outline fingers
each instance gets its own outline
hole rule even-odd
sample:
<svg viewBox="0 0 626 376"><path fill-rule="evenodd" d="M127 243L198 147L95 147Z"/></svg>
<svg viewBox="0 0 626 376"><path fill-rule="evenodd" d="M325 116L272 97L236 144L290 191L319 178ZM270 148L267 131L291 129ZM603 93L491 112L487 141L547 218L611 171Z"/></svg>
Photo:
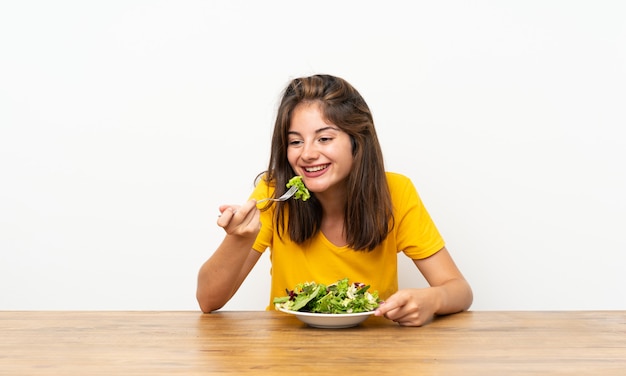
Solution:
<svg viewBox="0 0 626 376"><path fill-rule="evenodd" d="M231 205L223 204L225 205L220 205L219 208L220 215L222 215L226 210L231 209L233 210L231 211L236 211L236 209L240 206L238 205Z"/></svg>
<svg viewBox="0 0 626 376"><path fill-rule="evenodd" d="M387 317L393 312L391 311L396 311L400 309L408 303L409 297L401 291L398 291L383 302L379 306L376 310L375 313L376 316L383 316Z"/></svg>
<svg viewBox="0 0 626 376"><path fill-rule="evenodd" d="M386 302L381 304L380 308L376 310L375 315L378 316L383 316L387 319L393 321L402 326L419 326L422 324L420 320L420 312L417 310L413 311L409 309L408 305L400 305L392 303L390 304Z"/></svg>
<svg viewBox="0 0 626 376"><path fill-rule="evenodd" d="M430 304L425 301L419 291L415 289L405 289L397 292L391 296L384 302L379 305L375 312L375 316L382 316L403 326L421 326L428 322L433 316L434 312Z"/></svg>
<svg viewBox="0 0 626 376"><path fill-rule="evenodd" d="M399 308L399 305L392 300L391 301L387 300L388 301L381 302L379 306L375 311L375 316L386 316L389 312Z"/></svg>
<svg viewBox="0 0 626 376"><path fill-rule="evenodd" d="M234 205L223 205L219 207L221 213L218 218L217 221L218 226L222 227L228 234L235 235L243 235L247 236L256 235L260 228L260 213L256 206L256 200L250 200L240 206Z"/></svg>
<svg viewBox="0 0 626 376"><path fill-rule="evenodd" d="M224 206L220 206L219 211L220 209L220 214L218 217L217 222L218 226L223 227L223 228L227 227L235 213L236 213L236 207L232 206L228 206L222 205Z"/></svg>

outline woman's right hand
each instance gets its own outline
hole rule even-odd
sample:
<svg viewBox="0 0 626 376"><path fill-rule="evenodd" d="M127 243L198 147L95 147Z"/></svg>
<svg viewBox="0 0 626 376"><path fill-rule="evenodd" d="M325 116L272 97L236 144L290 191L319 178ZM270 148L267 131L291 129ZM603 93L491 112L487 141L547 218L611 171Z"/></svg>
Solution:
<svg viewBox="0 0 626 376"><path fill-rule="evenodd" d="M228 235L230 235L247 238L256 238L261 228L260 215L260 211L256 205L256 200L252 199L241 205L222 205L218 208L221 213L217 221L218 226L222 227Z"/></svg>

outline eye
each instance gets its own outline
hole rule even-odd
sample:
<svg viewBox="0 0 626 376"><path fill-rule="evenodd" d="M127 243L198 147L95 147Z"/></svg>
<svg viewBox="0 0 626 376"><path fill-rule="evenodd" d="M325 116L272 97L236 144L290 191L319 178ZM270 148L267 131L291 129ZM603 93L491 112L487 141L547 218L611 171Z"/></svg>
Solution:
<svg viewBox="0 0 626 376"><path fill-rule="evenodd" d="M288 141L288 146L298 146L302 144L302 140L297 139L293 139Z"/></svg>
<svg viewBox="0 0 626 376"><path fill-rule="evenodd" d="M323 136L325 137L321 137L317 140L322 143L326 143L332 141L333 139L333 137L327 137Z"/></svg>

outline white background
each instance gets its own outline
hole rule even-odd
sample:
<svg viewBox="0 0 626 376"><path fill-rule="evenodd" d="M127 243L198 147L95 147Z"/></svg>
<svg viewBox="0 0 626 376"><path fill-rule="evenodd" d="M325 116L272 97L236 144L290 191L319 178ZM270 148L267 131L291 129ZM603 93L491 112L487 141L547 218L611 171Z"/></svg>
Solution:
<svg viewBox="0 0 626 376"><path fill-rule="evenodd" d="M626 168L626 140L626 3L619 1L443 1L391 2L369 1L222 1L1 1L0 12L0 309L198 310L195 295L197 270L222 240L223 232L215 223L220 203L243 203L252 189L254 177L266 167L273 119L281 90L292 77L328 72L349 80L363 95L372 109L389 169L411 177L475 293L474 310L626 309ZM266 254L226 309L264 309L269 299L269 264ZM411 262L401 261L401 286L421 286L425 283Z"/></svg>

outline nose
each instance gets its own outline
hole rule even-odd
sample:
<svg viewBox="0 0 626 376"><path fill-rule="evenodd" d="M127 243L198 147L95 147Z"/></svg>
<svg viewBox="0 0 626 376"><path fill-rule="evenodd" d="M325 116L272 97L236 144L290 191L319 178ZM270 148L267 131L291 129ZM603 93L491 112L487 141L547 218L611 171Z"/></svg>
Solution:
<svg viewBox="0 0 626 376"><path fill-rule="evenodd" d="M319 154L319 153L314 143L305 143L302 150L301 157L303 160L308 161L314 160L318 158Z"/></svg>

